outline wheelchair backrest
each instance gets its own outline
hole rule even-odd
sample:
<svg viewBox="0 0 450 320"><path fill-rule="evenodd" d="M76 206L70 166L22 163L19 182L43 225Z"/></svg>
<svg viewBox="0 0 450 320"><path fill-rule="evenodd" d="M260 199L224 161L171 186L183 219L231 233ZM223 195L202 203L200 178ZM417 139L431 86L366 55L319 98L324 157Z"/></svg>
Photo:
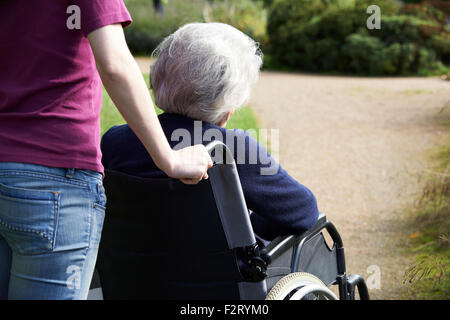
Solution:
<svg viewBox="0 0 450 320"><path fill-rule="evenodd" d="M239 249L254 245L255 240L237 171L234 161L225 161L217 164L208 171L209 178L196 185L186 185L175 179L149 179L136 177L113 171L106 171L104 183L107 199L106 215L97 263L104 299L263 299L266 294L265 281L253 282L243 276L238 256Z"/></svg>

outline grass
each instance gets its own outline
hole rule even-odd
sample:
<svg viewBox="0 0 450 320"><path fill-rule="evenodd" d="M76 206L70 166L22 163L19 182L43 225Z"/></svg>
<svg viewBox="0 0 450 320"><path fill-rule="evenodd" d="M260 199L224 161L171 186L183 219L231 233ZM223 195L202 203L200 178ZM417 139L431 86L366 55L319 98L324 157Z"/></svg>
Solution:
<svg viewBox="0 0 450 320"><path fill-rule="evenodd" d="M450 299L450 144L446 143L432 153L433 168L429 171L431 174L416 207L412 221L417 231L410 235L410 245L409 250L413 254L415 262L405 271L405 283L409 284L406 298L421 299ZM450 128L449 120L440 122Z"/></svg>
<svg viewBox="0 0 450 320"><path fill-rule="evenodd" d="M103 104L100 118L101 120L101 133L102 135L110 128L115 125L119 125L127 123L125 121L114 105L111 99L105 89L103 87ZM231 129L236 128L245 130L252 129L258 129L258 125L257 120L252 110L248 107L243 107L235 112L227 124L227 128ZM149 82L149 77L147 74L143 74L147 84ZM163 111L157 107L154 107L158 115Z"/></svg>

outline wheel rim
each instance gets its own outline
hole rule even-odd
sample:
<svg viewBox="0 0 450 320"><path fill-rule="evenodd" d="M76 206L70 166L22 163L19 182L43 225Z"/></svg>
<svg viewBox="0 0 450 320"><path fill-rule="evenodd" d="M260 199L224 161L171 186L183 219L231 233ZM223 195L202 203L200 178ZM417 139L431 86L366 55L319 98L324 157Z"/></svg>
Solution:
<svg viewBox="0 0 450 320"><path fill-rule="evenodd" d="M267 300L335 300L339 300L337 296L318 278L311 274L303 272L296 272L287 275L280 279L271 289L266 297Z"/></svg>
<svg viewBox="0 0 450 320"><path fill-rule="evenodd" d="M295 292L289 299L290 300L300 300L304 299L307 295L312 294L316 295L318 299L318 300L322 300L319 298L324 298L327 300L338 300L337 296L330 290L328 288L315 284L309 284L307 285L302 287Z"/></svg>

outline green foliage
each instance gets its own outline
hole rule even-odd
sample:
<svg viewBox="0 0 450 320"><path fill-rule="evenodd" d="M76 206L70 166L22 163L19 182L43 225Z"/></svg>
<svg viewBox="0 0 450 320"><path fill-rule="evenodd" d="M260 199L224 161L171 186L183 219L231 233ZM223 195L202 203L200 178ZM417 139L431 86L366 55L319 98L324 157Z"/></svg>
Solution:
<svg viewBox="0 0 450 320"><path fill-rule="evenodd" d="M405 275L406 281L410 286L408 292L409 298L418 299L446 300L450 299L450 281L449 277L450 269L450 259L446 255L427 254L423 254L418 256L414 264L407 270Z"/></svg>
<svg viewBox="0 0 450 320"><path fill-rule="evenodd" d="M415 257L414 262L405 270L404 281L408 285L407 298L422 299L450 299L450 174L450 147L446 146L439 149L433 157L433 161L435 165L432 178L429 179L422 193L417 206L413 223L417 231L410 235L411 240L410 249Z"/></svg>
<svg viewBox="0 0 450 320"><path fill-rule="evenodd" d="M402 7L399 11L403 14L406 14L414 16L424 20L428 20L433 21L442 25L446 25L446 13L449 14L450 12L450 2L445 3L444 1L438 0L432 1L427 1L420 4L408 4Z"/></svg>
<svg viewBox="0 0 450 320"><path fill-rule="evenodd" d="M135 54L139 54L149 56L161 41L176 30L181 26L187 23L194 22L203 21L203 17L202 12L204 1L200 0L192 0L188 1L180 0L170 0L164 7L164 13L160 14L154 11L153 6L153 2L149 0L125 0L125 3L133 19L133 23L129 27L125 29L125 34L129 48Z"/></svg>
<svg viewBox="0 0 450 320"><path fill-rule="evenodd" d="M339 67L348 71L360 74L366 72L366 71L374 75L381 74L382 67L384 67L386 62L386 68L392 68L392 63L393 59L388 61L380 59L384 55L383 48L383 44L378 38L358 33L354 33L347 37L343 46L341 53L344 59ZM393 48L389 51L394 51L398 48Z"/></svg>
<svg viewBox="0 0 450 320"><path fill-rule="evenodd" d="M175 31L184 24L192 22L221 22L229 24L244 32L257 41L264 42L266 29L267 14L262 1L244 0L217 0L213 1L203 0L171 0L165 5L163 14L156 13L153 8L151 0L125 0L125 3L133 19L132 25L125 29L125 33L128 45L134 54L149 56L160 42L166 37Z"/></svg>
<svg viewBox="0 0 450 320"><path fill-rule="evenodd" d="M445 17L444 12L429 4L408 6L417 6L424 9L420 10L402 6L395 1L384 0L380 1L366 0L274 0L269 12L267 32L269 46L265 48L270 57L270 65L275 66L286 66L292 69L378 75L418 74L423 75L447 71L441 61L449 63L450 49L450 35L446 31L442 22ZM377 4L381 9L381 29L368 30L365 22L369 16L366 12L367 6Z"/></svg>
<svg viewBox="0 0 450 320"><path fill-rule="evenodd" d="M262 1L242 0L216 0L211 3L205 3L204 15L207 21L215 21L229 24L240 30L259 42L263 42L265 38L267 18L267 13L264 8L264 4Z"/></svg>

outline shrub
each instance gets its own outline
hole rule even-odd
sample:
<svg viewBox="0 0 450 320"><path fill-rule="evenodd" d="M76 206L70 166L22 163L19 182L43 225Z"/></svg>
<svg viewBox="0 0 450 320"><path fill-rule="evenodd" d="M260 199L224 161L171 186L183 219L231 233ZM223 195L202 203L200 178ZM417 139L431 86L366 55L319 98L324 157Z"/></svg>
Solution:
<svg viewBox="0 0 450 320"><path fill-rule="evenodd" d="M373 75L418 74L428 74L446 70L441 61L447 61L450 51L450 36L442 23L445 13L430 4L401 6L396 1L350 0L274 0L270 8L267 28L268 42L266 50L271 57L272 65L312 71L332 71ZM375 2L382 10L381 30L367 30L365 21L369 16L366 12L367 7Z"/></svg>
<svg viewBox="0 0 450 320"><path fill-rule="evenodd" d="M371 74L378 75L376 74L381 74L384 67L380 59L383 46L382 42L378 38L365 35L359 33L355 33L348 36L342 49L342 55L347 64L338 66L342 69L356 73L363 73L367 71ZM390 65L386 67L390 68ZM393 48L394 50L398 48Z"/></svg>
<svg viewBox="0 0 450 320"><path fill-rule="evenodd" d="M393 74L409 74L412 68L415 61L416 49L415 45L411 43L405 43L403 44L396 42L382 49L381 58L382 73L390 75Z"/></svg>
<svg viewBox="0 0 450 320"><path fill-rule="evenodd" d="M215 21L229 24L240 30L259 42L263 42L265 38L267 19L267 12L262 1L242 0L214 0L216 1L205 2L204 17L206 21Z"/></svg>
<svg viewBox="0 0 450 320"><path fill-rule="evenodd" d="M178 0L170 0L164 7L164 13L160 14L156 13L153 8L153 2L149 0L125 0L125 3L133 19L133 23L129 27L125 29L125 34L129 48L135 54L150 55L157 46L164 38L172 33L181 26L187 23L194 22L203 21L203 17L202 13L204 1L200 0L192 0L188 1Z"/></svg>
<svg viewBox="0 0 450 320"><path fill-rule="evenodd" d="M430 44L432 48L433 47L435 52L440 56L443 62L445 62L450 63L450 33L440 33L442 34L433 35L430 40Z"/></svg>
<svg viewBox="0 0 450 320"><path fill-rule="evenodd" d="M125 0L125 3L133 19L133 24L124 30L128 45L133 54L137 54L150 55L151 53L163 39L172 33L186 23L211 21L227 23L246 33L257 41L264 42L265 37L267 17L266 10L262 1L244 0L191 0L187 1L181 0L170 0L164 7L164 14L159 14L154 11L151 0Z"/></svg>

